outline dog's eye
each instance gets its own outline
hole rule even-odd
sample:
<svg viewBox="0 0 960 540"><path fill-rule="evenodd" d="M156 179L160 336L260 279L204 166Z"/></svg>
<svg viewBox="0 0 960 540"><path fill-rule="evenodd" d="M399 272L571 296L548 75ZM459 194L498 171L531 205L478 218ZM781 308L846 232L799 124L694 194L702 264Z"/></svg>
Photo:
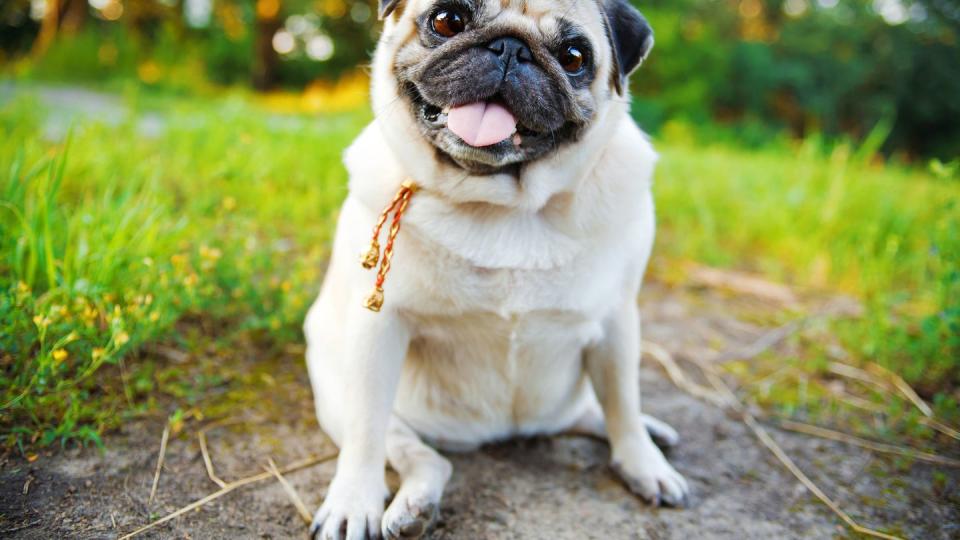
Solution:
<svg viewBox="0 0 960 540"><path fill-rule="evenodd" d="M570 73L576 73L582 69L584 62L584 54L576 45L566 45L559 55L560 63L564 70Z"/></svg>
<svg viewBox="0 0 960 540"><path fill-rule="evenodd" d="M466 23L464 17L458 12L454 10L445 9L437 12L432 18L431 24L434 30L442 36L449 38L464 31Z"/></svg>

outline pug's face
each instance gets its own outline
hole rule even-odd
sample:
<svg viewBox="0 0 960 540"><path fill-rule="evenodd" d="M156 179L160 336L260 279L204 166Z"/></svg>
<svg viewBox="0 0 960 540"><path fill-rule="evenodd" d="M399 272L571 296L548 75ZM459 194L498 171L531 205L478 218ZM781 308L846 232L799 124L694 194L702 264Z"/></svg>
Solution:
<svg viewBox="0 0 960 540"><path fill-rule="evenodd" d="M437 149L439 157L473 173L499 172L545 156L561 146L572 143L591 125L599 108L608 100L625 98L625 79L652 48L652 31L641 14L623 0L381 0L381 17L389 17L380 46L390 48L398 99L403 101L423 137Z"/></svg>

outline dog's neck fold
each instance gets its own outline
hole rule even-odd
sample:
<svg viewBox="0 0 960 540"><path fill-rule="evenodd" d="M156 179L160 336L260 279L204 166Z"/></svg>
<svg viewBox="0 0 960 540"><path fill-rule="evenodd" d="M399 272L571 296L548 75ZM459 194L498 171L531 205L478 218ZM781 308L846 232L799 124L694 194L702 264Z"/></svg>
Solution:
<svg viewBox="0 0 960 540"><path fill-rule="evenodd" d="M345 163L350 174L350 192L375 214L388 202L404 178L411 178L423 188L404 217L404 234L415 234L482 268L543 269L555 268L569 263L603 227L609 226L608 217L597 212L596 208L610 208L610 197L630 197L630 193L616 192L623 182L611 177L597 183L591 174L623 123L630 121L623 108L613 104L600 114L619 115L596 123L577 144L558 149L551 155L524 166L520 178L507 174L476 176L436 158L434 148L424 141L407 113L400 108L390 108L367 127L345 153Z"/></svg>

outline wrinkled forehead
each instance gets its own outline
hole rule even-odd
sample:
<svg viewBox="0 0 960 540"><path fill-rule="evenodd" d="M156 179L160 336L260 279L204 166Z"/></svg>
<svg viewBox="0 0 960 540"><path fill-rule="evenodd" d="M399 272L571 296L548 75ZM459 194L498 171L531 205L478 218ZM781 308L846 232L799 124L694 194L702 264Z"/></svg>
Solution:
<svg viewBox="0 0 960 540"><path fill-rule="evenodd" d="M481 24L490 24L515 25L529 32L534 32L544 38L552 38L574 29L595 43L605 39L604 24L597 0L454 0L415 0L413 3L418 15L443 6L460 4L469 6Z"/></svg>

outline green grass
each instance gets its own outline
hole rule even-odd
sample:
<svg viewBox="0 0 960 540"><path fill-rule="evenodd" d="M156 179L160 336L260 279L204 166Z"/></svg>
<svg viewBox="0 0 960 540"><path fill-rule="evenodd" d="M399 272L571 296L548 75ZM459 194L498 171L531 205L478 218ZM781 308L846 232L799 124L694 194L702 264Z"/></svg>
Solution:
<svg viewBox="0 0 960 540"><path fill-rule="evenodd" d="M319 117L269 114L245 96L230 94L215 100L143 98L132 92L124 103L134 114L117 126L80 119L65 140L46 140L46 110L37 102L23 96L0 106L0 435L5 445L36 446L73 441L99 443L101 434L131 416L156 409L158 394L188 406L196 389L219 383L157 360L156 347L203 350L205 338L226 344L253 341L265 349L299 343L301 318L319 285L338 206L347 188L340 153L370 117L367 111ZM657 146L663 154L656 187L660 225L656 276L668 280L672 263L691 261L758 272L804 290L854 295L867 307L863 318L831 322L830 329L858 359L875 360L901 373L930 396L937 395L939 410L954 410L958 373L960 215L958 178L872 162L869 149L840 144L829 148L815 140L754 151L700 145L669 126ZM143 113L161 114L165 128L153 137L142 133L137 120ZM801 399L788 387L780 402Z"/></svg>
<svg viewBox="0 0 960 540"><path fill-rule="evenodd" d="M115 126L82 120L65 142L44 141L44 114L38 103L22 97L0 108L0 375L0 425L7 443L48 443L73 439L96 442L103 429L118 425L123 412L137 411L158 384L156 373L143 373L137 361L145 344L179 339L178 322L194 320L214 321L220 336L254 335L273 345L299 341L299 327L307 304L317 289L337 207L345 192L345 173L338 163L343 147L362 126L366 113L317 118L270 115L251 106L243 98L227 98L213 102L165 102L167 129L157 138L141 136L134 120Z"/></svg>
<svg viewBox="0 0 960 540"><path fill-rule="evenodd" d="M862 314L814 318L803 333L792 340L794 354L769 353L748 363L731 363L726 367L738 378L749 398L781 415L841 426L862 435L921 440L935 438L935 432L919 424L921 414L901 395L846 381L844 390L868 401L873 410L855 407L830 384L840 382L825 369L834 360L862 367L874 362L902 376L934 405L935 414L949 423L960 419L960 236L960 177L936 163L928 169L877 162L868 144L858 147L849 143L828 145L816 138L794 143L777 143L767 150L746 151L720 145L694 147L680 128L666 139L659 147L662 157L656 189L659 227L655 273L669 281L683 282L684 268L673 263L684 260L754 272L797 289L811 311L838 295L850 296L862 304ZM816 313L781 313L775 323Z"/></svg>
<svg viewBox="0 0 960 540"><path fill-rule="evenodd" d="M659 253L713 265L751 270L806 291L849 294L863 302L867 311L861 319L839 324L836 329L855 354L895 370L929 395L960 385L960 176L937 176L921 168L876 162L869 141L858 148L846 142L827 146L816 138L773 149L747 152L722 146L692 147L690 143L671 142L667 129L668 140L660 146L663 158L656 189L661 229Z"/></svg>

